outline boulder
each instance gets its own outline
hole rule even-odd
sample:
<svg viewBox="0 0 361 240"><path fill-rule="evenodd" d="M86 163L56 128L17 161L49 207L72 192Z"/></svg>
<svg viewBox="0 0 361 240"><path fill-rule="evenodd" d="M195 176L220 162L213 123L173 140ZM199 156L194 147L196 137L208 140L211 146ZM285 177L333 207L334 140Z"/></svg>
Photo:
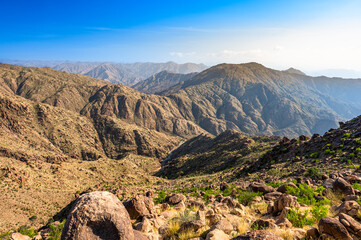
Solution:
<svg viewBox="0 0 361 240"><path fill-rule="evenodd" d="M292 223L286 218L280 218L274 223L278 226L282 228L290 228L292 227Z"/></svg>
<svg viewBox="0 0 361 240"><path fill-rule="evenodd" d="M292 208L299 208L300 206L298 202L297 201L297 197L290 195L286 193L283 194L283 195L274 202L273 211L273 213L277 213L282 211L283 209L287 207Z"/></svg>
<svg viewBox="0 0 361 240"><path fill-rule="evenodd" d="M337 207L335 208L336 212L340 213L344 213L353 217L357 217L357 213L360 209L360 205L355 201L346 201L342 203Z"/></svg>
<svg viewBox="0 0 361 240"><path fill-rule="evenodd" d="M338 239L343 240L352 240L352 238L343 224L342 224L336 219L328 217L325 217L320 220L318 225L319 229L320 236L327 239L331 237L338 240Z"/></svg>
<svg viewBox="0 0 361 240"><path fill-rule="evenodd" d="M174 209L180 211L184 211L186 208L185 203L182 201L180 202L174 206Z"/></svg>
<svg viewBox="0 0 361 240"><path fill-rule="evenodd" d="M129 201L127 201L123 203L130 216L131 219L138 219L148 215L154 214L155 213L154 208L154 203L152 199L148 197L140 195L137 196Z"/></svg>
<svg viewBox="0 0 361 240"><path fill-rule="evenodd" d="M260 219L256 220L251 226L251 229L266 229L270 228L273 229L277 228L277 225L273 222L275 221L269 220Z"/></svg>
<svg viewBox="0 0 361 240"><path fill-rule="evenodd" d="M221 230L227 234L229 234L233 231L233 227L231 223L226 219L221 219L221 220L214 224L210 229L210 231L217 229Z"/></svg>
<svg viewBox="0 0 361 240"><path fill-rule="evenodd" d="M241 208L240 204L230 197L226 197L222 199L221 202L222 203L226 205L227 207L232 208L237 208L235 207Z"/></svg>
<svg viewBox="0 0 361 240"><path fill-rule="evenodd" d="M354 195L355 193L353 188L352 185L342 178L338 177L333 184L333 190L340 193L344 195Z"/></svg>
<svg viewBox="0 0 361 240"><path fill-rule="evenodd" d="M276 192L271 192L264 195L264 199L268 201L273 201L277 199L281 196L282 196L282 192L274 191Z"/></svg>
<svg viewBox="0 0 361 240"><path fill-rule="evenodd" d="M283 238L282 238L276 234L265 230L254 230L245 234L232 239L233 240L283 240Z"/></svg>
<svg viewBox="0 0 361 240"><path fill-rule="evenodd" d="M308 229L306 233L307 238L313 240L319 239L320 235L318 229L316 228L310 228L312 229Z"/></svg>
<svg viewBox="0 0 361 240"><path fill-rule="evenodd" d="M174 194L170 196L167 196L165 200L168 204L173 205L175 205L183 201L183 202L186 201L186 197L182 194Z"/></svg>
<svg viewBox="0 0 361 240"><path fill-rule="evenodd" d="M97 191L81 195L74 204L69 214L61 235L61 240L86 239L90 239L99 240L106 239L129 240L142 239L141 233L135 233L132 227L129 215L124 206L114 194L107 192L99 192ZM138 237L134 238L136 234Z"/></svg>
<svg viewBox="0 0 361 240"><path fill-rule="evenodd" d="M194 207L198 208L203 211L205 210L205 205L204 203L192 200L188 200L186 203L186 206L189 207Z"/></svg>
<svg viewBox="0 0 361 240"><path fill-rule="evenodd" d="M254 192L260 192L264 194L271 193L269 192L273 192L276 190L272 187L264 184L262 183L254 182L250 184L249 189Z"/></svg>
<svg viewBox="0 0 361 240"><path fill-rule="evenodd" d="M230 238L231 237L222 231L223 230L217 229L213 229L215 230L211 230L208 234L207 233L206 240L229 240Z"/></svg>
<svg viewBox="0 0 361 240"><path fill-rule="evenodd" d="M361 238L361 223L360 223L350 216L346 214L342 213L340 213L339 216L339 220L346 228L349 232Z"/></svg>
<svg viewBox="0 0 361 240"><path fill-rule="evenodd" d="M26 235L22 235L21 233L13 233L12 235L11 233L10 240L31 240L31 239L30 237Z"/></svg>
<svg viewBox="0 0 361 240"><path fill-rule="evenodd" d="M187 229L190 229L195 231L196 232L200 229L205 226L205 223L201 220L192 220L194 221L184 222L182 223L180 227L181 231L183 231Z"/></svg>
<svg viewBox="0 0 361 240"><path fill-rule="evenodd" d="M287 187L297 188L297 187L293 182L289 182L287 183L286 183L282 185L277 188L277 192L286 193L287 189Z"/></svg>

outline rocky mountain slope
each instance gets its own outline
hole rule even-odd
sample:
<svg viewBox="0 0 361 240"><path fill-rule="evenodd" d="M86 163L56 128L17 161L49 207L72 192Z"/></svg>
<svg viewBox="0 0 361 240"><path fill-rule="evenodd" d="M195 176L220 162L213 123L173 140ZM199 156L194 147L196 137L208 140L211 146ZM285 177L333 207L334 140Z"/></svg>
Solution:
<svg viewBox="0 0 361 240"><path fill-rule="evenodd" d="M337 122L348 117L358 115L361 111L361 105L353 101L359 97L354 94L356 89L361 90L360 79L349 80L320 78L314 78L299 74L273 70L256 63L247 64L223 64L215 66L200 73L194 77L167 90L162 94L176 101L183 114L209 132L216 135L227 129L236 129L250 135L278 135L295 137L302 134L309 135L326 132L330 127L337 127ZM337 86L342 86L343 81L348 83L355 88L348 97L341 91L333 97L333 93L337 91ZM321 87L323 81L329 81L325 88ZM339 89L346 89L345 85Z"/></svg>
<svg viewBox="0 0 361 240"><path fill-rule="evenodd" d="M161 92L179 83L187 80L195 76L197 73L182 74L176 73L166 70L155 74L148 78L142 81L141 81L131 87L141 92L143 92L149 94L156 94Z"/></svg>
<svg viewBox="0 0 361 240"><path fill-rule="evenodd" d="M236 167L239 169L246 167L253 163L254 159L257 159L279 142L280 137L248 137L239 132L228 130L215 137L205 134L200 135L185 142L179 147L171 152L169 156L162 162L162 168L157 174L157 175L169 178L173 178L218 172Z"/></svg>

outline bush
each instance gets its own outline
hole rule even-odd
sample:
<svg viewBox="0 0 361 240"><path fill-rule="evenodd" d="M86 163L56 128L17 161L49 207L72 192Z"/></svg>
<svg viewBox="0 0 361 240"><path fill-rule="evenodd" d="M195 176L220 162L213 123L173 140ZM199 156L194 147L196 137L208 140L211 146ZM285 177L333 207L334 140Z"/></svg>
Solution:
<svg viewBox="0 0 361 240"><path fill-rule="evenodd" d="M289 186L286 186L286 193L290 194L291 195L296 196L299 203L309 205L313 205L323 203L327 203L327 200L320 201L318 202L315 198L315 193L319 194L321 195L324 188L322 186L316 189L315 190L309 187L305 184L301 184L298 188L294 188Z"/></svg>
<svg viewBox="0 0 361 240"><path fill-rule="evenodd" d="M254 192L242 191L238 197L237 198L240 204L247 205L249 205L256 196L262 196L262 193L258 192Z"/></svg>
<svg viewBox="0 0 361 240"><path fill-rule="evenodd" d="M350 133L345 133L343 136L343 138L350 138L351 134L350 136Z"/></svg>
<svg viewBox="0 0 361 240"><path fill-rule="evenodd" d="M324 153L326 155L331 155L335 154L335 151L334 150L326 149Z"/></svg>
<svg viewBox="0 0 361 240"><path fill-rule="evenodd" d="M38 232L34 230L34 229L24 225L25 226L21 226L18 230L18 232L22 234L30 237L31 238L36 237L34 236L38 235Z"/></svg>
<svg viewBox="0 0 361 240"><path fill-rule="evenodd" d="M158 204L164 202L165 198L166 198L166 194L164 190L161 190L158 195L158 199L157 197L154 201L155 204Z"/></svg>
<svg viewBox="0 0 361 240"><path fill-rule="evenodd" d="M305 176L310 177L318 177L320 176L319 169L317 167L313 166L313 167L308 168L305 174Z"/></svg>
<svg viewBox="0 0 361 240"><path fill-rule="evenodd" d="M352 186L353 188L357 190L361 190L361 185L357 183L353 183Z"/></svg>
<svg viewBox="0 0 361 240"><path fill-rule="evenodd" d="M328 212L328 207L323 205L319 205L321 206L316 206L312 207L311 212L315 220L318 221L324 217L326 217Z"/></svg>
<svg viewBox="0 0 361 240"><path fill-rule="evenodd" d="M296 227L302 228L306 225L313 225L314 223L314 219L310 217L308 217L310 211L306 210L305 213L301 213L300 210L296 209L290 209L287 214L287 217L290 222Z"/></svg>
<svg viewBox="0 0 361 240"><path fill-rule="evenodd" d="M314 158L318 158L319 157L319 153L317 152L315 152L309 155L311 156L309 157Z"/></svg>
<svg viewBox="0 0 361 240"><path fill-rule="evenodd" d="M52 240L59 240L61 236L62 231L64 227L64 225L66 221L66 219L64 219L60 224L56 226L52 224L49 225L49 239Z"/></svg>

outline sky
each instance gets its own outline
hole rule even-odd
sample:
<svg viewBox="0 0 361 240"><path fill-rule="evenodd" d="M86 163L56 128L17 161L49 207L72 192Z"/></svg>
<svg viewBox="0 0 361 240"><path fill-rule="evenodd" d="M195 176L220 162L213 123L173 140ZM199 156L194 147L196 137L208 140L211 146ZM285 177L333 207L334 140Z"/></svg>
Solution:
<svg viewBox="0 0 361 240"><path fill-rule="evenodd" d="M2 0L0 19L0 58L16 60L55 60L111 62L159 62L174 61L179 63L190 62L207 64L257 62L276 69L297 68L311 74L327 74L343 76L355 75L361 77L361 0L257 0L249 1L215 0L149 1L107 1L79 0L67 1L20 0L16 1Z"/></svg>

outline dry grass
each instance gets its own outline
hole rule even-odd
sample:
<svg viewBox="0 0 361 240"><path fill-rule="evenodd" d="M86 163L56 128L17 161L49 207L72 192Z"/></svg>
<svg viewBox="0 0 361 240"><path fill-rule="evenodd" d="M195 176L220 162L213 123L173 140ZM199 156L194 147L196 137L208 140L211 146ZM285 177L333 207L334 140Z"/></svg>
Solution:
<svg viewBox="0 0 361 240"><path fill-rule="evenodd" d="M274 229L269 229L267 230L276 234L285 240L293 240L295 239L295 235L292 229L285 229L281 228L278 228Z"/></svg>
<svg viewBox="0 0 361 240"><path fill-rule="evenodd" d="M180 228L180 222L178 221L170 221L169 224L167 231L166 230L166 235L167 239L176 239L177 234Z"/></svg>
<svg viewBox="0 0 361 240"><path fill-rule="evenodd" d="M237 232L240 234L244 234L250 230L250 228L251 224L244 218L240 218L242 219L237 223Z"/></svg>

